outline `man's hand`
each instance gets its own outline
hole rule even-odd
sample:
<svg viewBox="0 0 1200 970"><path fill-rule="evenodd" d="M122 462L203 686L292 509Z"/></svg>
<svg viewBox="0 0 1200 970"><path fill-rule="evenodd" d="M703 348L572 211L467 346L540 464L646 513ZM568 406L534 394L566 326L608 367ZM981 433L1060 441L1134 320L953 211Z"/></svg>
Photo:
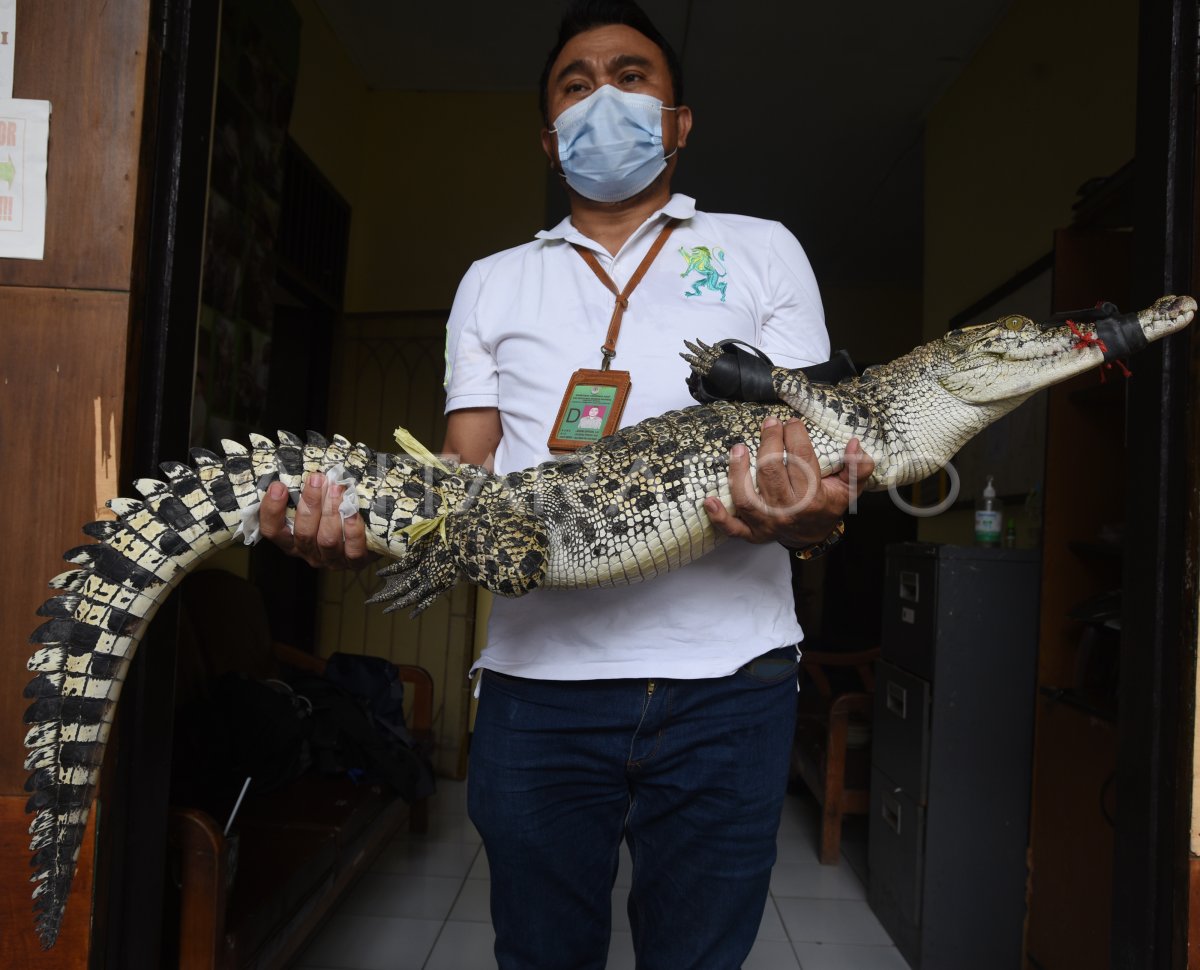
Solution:
<svg viewBox="0 0 1200 970"><path fill-rule="evenodd" d="M756 543L777 541L797 549L825 540L848 509L852 499L860 494L874 469L874 460L864 452L858 439L852 439L846 449L843 467L839 472L823 477L804 423L796 418L784 424L770 417L763 424L757 459L757 489L751 475L749 453L744 445L735 445L730 454L729 479L734 512L730 513L716 496L705 500L705 509L714 526L724 534Z"/></svg>
<svg viewBox="0 0 1200 970"><path fill-rule="evenodd" d="M272 484L264 497L259 514L261 534L285 552L303 559L315 568L358 569L379 557L367 548L365 524L359 515L343 520L337 510L345 488L329 483L326 475L317 473L307 479L302 489L292 529L288 529L286 518L288 495L286 487L278 481ZM454 455L457 460L491 467L491 458L502 434L499 412L496 408L471 408L452 412L448 418L447 435L443 453Z"/></svg>
<svg viewBox="0 0 1200 970"><path fill-rule="evenodd" d="M326 475L317 472L307 479L302 489L291 532L287 526L286 515L288 495L286 487L280 482L272 483L263 499L259 513L261 534L287 553L303 559L312 566L336 569L359 569L377 557L366 546L365 526L360 515L355 515L343 520L338 510L345 488L329 482Z"/></svg>

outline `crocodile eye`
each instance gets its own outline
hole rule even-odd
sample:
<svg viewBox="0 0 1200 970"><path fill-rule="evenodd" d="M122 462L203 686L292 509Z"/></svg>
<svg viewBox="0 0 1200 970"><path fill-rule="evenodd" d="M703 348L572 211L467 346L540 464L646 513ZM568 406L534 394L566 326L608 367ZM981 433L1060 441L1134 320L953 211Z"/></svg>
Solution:
<svg viewBox="0 0 1200 970"><path fill-rule="evenodd" d="M1005 328L1011 331L1016 331L1022 329L1024 326L1025 322L1024 318L1017 316L1008 317L1004 322Z"/></svg>

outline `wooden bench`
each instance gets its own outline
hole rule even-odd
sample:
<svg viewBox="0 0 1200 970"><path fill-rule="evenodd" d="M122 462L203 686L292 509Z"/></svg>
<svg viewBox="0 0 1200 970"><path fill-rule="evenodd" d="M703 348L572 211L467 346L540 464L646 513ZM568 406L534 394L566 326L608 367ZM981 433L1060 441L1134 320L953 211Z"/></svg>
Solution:
<svg viewBox="0 0 1200 970"><path fill-rule="evenodd" d="M171 808L170 833L179 896L177 933L180 970L240 970L244 968L282 968L296 956L339 899L405 825L412 831L425 831L428 805L424 798L409 805L396 793L379 785L357 784L346 776L325 776L311 769L275 790L245 797L228 837L222 833L224 821L193 805L179 804ZM271 642L258 592L247 582L229 573L212 571L193 574L184 582L179 674L181 702L211 679L233 670L258 678L276 677L288 670L322 674L325 661L284 644ZM433 689L430 675L420 667L399 666L399 677L406 685L407 725L416 740L431 739Z"/></svg>

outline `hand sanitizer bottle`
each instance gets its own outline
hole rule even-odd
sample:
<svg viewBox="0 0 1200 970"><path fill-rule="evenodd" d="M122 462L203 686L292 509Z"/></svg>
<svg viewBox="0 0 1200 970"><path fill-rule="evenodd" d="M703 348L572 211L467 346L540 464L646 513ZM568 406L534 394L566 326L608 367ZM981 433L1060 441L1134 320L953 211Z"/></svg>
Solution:
<svg viewBox="0 0 1200 970"><path fill-rule="evenodd" d="M996 499L996 493L993 482L993 476L989 475L985 487L976 502L974 524L975 545L986 547L999 547L1001 538L1002 524L1002 514Z"/></svg>

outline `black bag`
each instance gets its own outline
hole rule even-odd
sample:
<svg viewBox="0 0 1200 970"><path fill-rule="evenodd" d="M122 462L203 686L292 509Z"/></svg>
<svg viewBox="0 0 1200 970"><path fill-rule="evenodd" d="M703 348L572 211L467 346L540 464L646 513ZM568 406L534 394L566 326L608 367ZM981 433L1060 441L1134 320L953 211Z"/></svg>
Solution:
<svg viewBox="0 0 1200 970"><path fill-rule="evenodd" d="M415 748L416 744L405 722L404 709L404 683L399 679L397 667L382 657L346 654L338 652L328 658L324 675L329 681L365 701L373 722L376 726L392 735L409 748Z"/></svg>
<svg viewBox="0 0 1200 970"><path fill-rule="evenodd" d="M252 778L249 791L259 793L279 789L306 771L311 762L308 736L308 705L298 700L286 684L262 681L231 671L216 680L207 695L180 713L175 733L175 757L188 767L173 774L174 799L207 810L216 817L224 817L232 807L247 777Z"/></svg>
<svg viewBox="0 0 1200 970"><path fill-rule="evenodd" d="M234 671L219 678L205 697L181 713L176 732L176 759L189 768L174 775L174 800L205 809L216 818L229 812L248 776L251 794L275 791L313 767L325 774L345 774L357 782L387 785L409 801L427 796L435 791L429 753L414 743L403 719L403 688L394 665L381 658L335 654L328 664L328 676L297 672L282 680L262 681Z"/></svg>
<svg viewBox="0 0 1200 970"><path fill-rule="evenodd" d="M415 743L405 723L403 712L403 686L395 666L383 658L335 653L328 659L324 676L300 674L287 678L291 687L312 707L307 737L314 765L325 773L345 772L357 780L387 784L409 801L427 796L435 790L429 753Z"/></svg>

